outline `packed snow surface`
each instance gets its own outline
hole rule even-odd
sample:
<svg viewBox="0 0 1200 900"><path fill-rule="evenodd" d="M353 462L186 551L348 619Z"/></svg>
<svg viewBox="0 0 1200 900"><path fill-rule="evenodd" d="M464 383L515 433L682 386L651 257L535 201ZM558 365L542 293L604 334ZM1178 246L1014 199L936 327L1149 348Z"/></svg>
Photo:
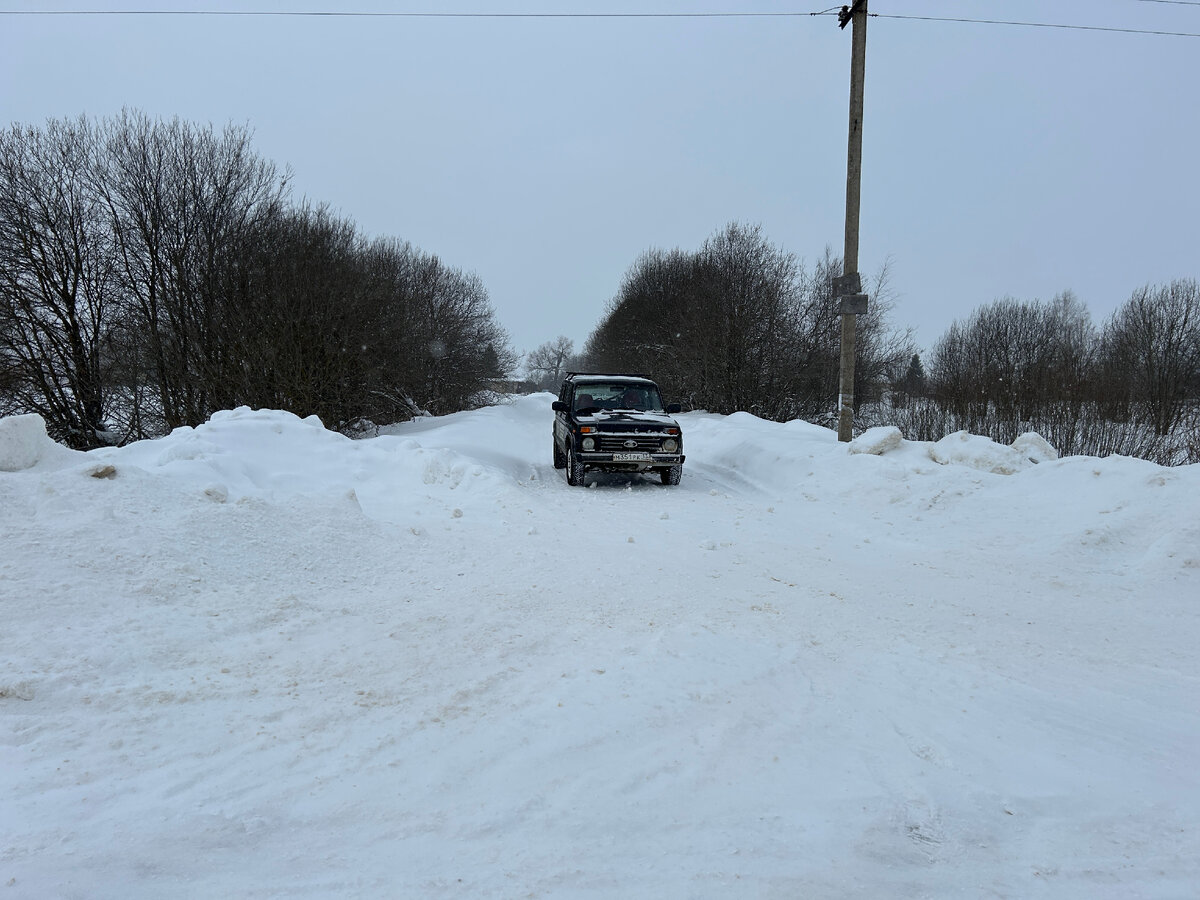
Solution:
<svg viewBox="0 0 1200 900"><path fill-rule="evenodd" d="M319 897L841 898L845 897L1186 898L1200 893L1200 467L1167 469L1127 458L1059 458L1034 435L1009 448L965 434L928 445L877 432L851 452L831 432L800 422L773 424L748 415L680 415L688 456L681 485L602 474L573 489L551 465L549 393L478 411L417 421L357 442L285 413L237 409L159 440L80 454L53 445L29 418L0 425L0 898Z"/></svg>

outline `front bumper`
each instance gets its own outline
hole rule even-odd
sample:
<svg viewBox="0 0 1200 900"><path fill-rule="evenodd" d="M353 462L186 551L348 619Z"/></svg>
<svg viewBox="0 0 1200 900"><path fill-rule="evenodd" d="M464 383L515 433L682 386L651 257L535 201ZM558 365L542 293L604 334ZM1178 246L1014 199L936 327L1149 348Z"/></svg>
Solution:
<svg viewBox="0 0 1200 900"><path fill-rule="evenodd" d="M685 459L685 454L667 454L659 453L645 454L636 459L624 458L634 455L608 452L579 452L578 457L587 469L607 471L639 472L682 465Z"/></svg>

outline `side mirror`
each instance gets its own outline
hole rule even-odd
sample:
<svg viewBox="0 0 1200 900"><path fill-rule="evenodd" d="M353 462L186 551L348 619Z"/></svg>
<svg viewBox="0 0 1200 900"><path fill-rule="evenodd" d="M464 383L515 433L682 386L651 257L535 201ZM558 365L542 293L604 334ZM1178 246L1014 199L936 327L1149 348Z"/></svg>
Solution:
<svg viewBox="0 0 1200 900"><path fill-rule="evenodd" d="M666 412L669 414L676 414L682 412L682 407L680 403L671 403L667 405Z"/></svg>
<svg viewBox="0 0 1200 900"><path fill-rule="evenodd" d="M569 410L568 404L563 401L556 400L552 404L552 410L556 412L568 412Z"/></svg>

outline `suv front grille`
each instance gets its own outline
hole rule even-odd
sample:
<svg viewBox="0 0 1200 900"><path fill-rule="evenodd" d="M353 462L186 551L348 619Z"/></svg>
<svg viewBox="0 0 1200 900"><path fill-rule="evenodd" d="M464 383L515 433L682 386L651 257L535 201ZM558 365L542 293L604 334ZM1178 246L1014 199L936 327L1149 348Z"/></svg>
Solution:
<svg viewBox="0 0 1200 900"><path fill-rule="evenodd" d="M602 452L648 452L653 453L660 452L661 442L661 437L657 435L627 434L607 434L601 433L599 437L598 450ZM627 441L635 442L635 446L626 446Z"/></svg>

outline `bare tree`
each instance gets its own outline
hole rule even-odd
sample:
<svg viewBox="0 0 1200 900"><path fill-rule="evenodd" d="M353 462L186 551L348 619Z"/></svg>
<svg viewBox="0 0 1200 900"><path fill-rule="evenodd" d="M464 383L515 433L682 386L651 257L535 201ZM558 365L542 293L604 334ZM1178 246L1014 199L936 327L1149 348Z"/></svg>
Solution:
<svg viewBox="0 0 1200 900"><path fill-rule="evenodd" d="M243 263L246 275L236 301L227 311L231 336L227 351L240 363L225 374L221 383L239 405L288 410L302 416L317 415L329 428L343 427L361 414L360 400L366 379L362 348L364 282L357 261L361 243L353 224L330 214L326 209L305 206L263 224L254 242L254 254Z"/></svg>
<svg viewBox="0 0 1200 900"><path fill-rule="evenodd" d="M163 122L129 110L103 126L106 165L98 173L97 188L107 210L117 258L116 269L125 303L127 356L137 358L139 371L150 373L163 428L201 424L213 410L229 405L230 395L222 387L232 360L225 349L226 323L230 292L244 244L264 221L280 214L288 180L252 151L250 130L230 125L221 134L177 120Z"/></svg>
<svg viewBox="0 0 1200 900"><path fill-rule="evenodd" d="M380 397L391 397L410 411L449 412L475 405L490 382L514 369L518 361L510 346L508 335L497 321L480 278L445 265L438 257L422 252L409 244L392 241L375 241L363 257L371 276L371 305L361 312L364 321L372 324L365 339L372 372L372 391Z"/></svg>
<svg viewBox="0 0 1200 900"><path fill-rule="evenodd" d="M528 379L541 390L557 390L567 370L567 365L574 355L574 341L561 335L554 340L544 343L526 355L525 368Z"/></svg>
<svg viewBox="0 0 1200 900"><path fill-rule="evenodd" d="M52 436L78 448L96 447L113 439L104 420L110 385L105 345L113 326L114 297L110 248L99 202L91 188L97 145L95 131L84 119L50 122L43 130L15 125L0 134L0 356L5 362L6 380L0 400L0 412L39 412Z"/></svg>
<svg viewBox="0 0 1200 900"><path fill-rule="evenodd" d="M1110 319L1104 330L1104 352L1111 374L1109 386L1114 392L1129 397L1134 404L1145 409L1148 420L1157 435L1169 435L1184 416L1190 402L1195 403L1200 360L1200 285L1193 279L1181 279L1162 286L1140 288Z"/></svg>

